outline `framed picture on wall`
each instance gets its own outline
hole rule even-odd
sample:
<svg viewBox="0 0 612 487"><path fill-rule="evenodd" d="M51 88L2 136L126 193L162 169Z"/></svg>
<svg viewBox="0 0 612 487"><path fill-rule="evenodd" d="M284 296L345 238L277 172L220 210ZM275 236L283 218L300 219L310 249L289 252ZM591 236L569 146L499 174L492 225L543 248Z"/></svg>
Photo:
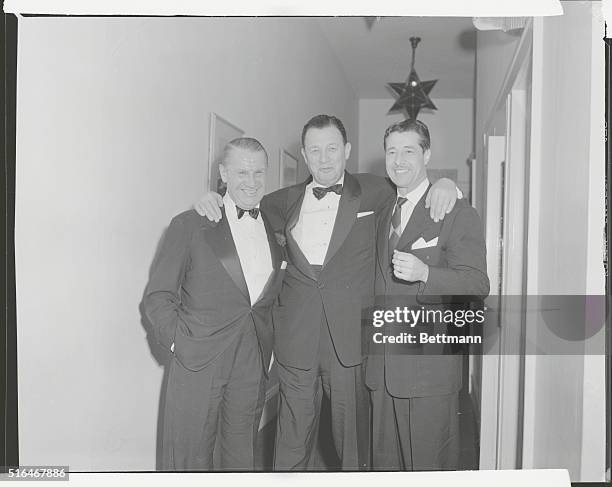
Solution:
<svg viewBox="0 0 612 487"><path fill-rule="evenodd" d="M244 131L217 114L211 111L210 121L209 144L209 182L208 187L210 191L214 191L220 194L225 193L226 187L221 178L218 166L225 146L229 141L244 135Z"/></svg>
<svg viewBox="0 0 612 487"><path fill-rule="evenodd" d="M281 188L297 184L298 159L285 149L281 148L279 152L280 153L279 160L280 158L279 169L279 188Z"/></svg>

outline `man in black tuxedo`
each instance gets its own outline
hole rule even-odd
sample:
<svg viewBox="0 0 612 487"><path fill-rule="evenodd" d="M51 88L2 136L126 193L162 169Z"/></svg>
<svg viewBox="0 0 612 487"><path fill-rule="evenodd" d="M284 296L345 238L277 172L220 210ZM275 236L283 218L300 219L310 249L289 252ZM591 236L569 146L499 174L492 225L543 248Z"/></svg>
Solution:
<svg viewBox="0 0 612 487"><path fill-rule="evenodd" d="M343 469L356 470L368 464L369 402L362 376L361 310L370 306L374 294L375 250L378 216L395 198L393 187L383 178L366 174L350 174L344 169L351 150L342 121L332 115L317 115L307 122L302 131L302 155L311 175L305 182L273 192L264 197L261 206L271 220L275 231L286 245L288 263L281 292L274 308L274 352L278 362L280 397L274 467L278 470L307 469L317 434L320 406L323 393L331 399L332 433L334 445ZM435 209L438 215L452 206L457 195L455 184L447 180L438 183ZM216 196L206 195L196 207L203 214L218 218Z"/></svg>
<svg viewBox="0 0 612 487"><path fill-rule="evenodd" d="M376 294L390 310L398 306L445 302L487 297L490 283L486 274L486 254L484 234L478 213L464 200L459 200L451 212L440 223L432 220L425 207L426 194L431 191L425 167L430 157L430 134L425 124L416 120L406 120L388 127L384 139L387 173L397 187L397 194L382 213L377 244ZM462 356L458 355L431 355L431 351L415 350L411 353L387 346L375 350L371 343L366 365L366 384L371 390L373 426L373 468L387 470L436 470L457 468L459 450L458 393L461 387Z"/></svg>
<svg viewBox="0 0 612 487"><path fill-rule="evenodd" d="M220 174L228 189L224 199L224 217L218 224L202 218L193 210L182 213L172 220L153 268L144 299L145 312L153 325L158 341L172 352L165 402L163 440L163 469L168 470L211 470L215 468L235 470L254 470L254 445L265 396L265 387L272 346L271 308L278 294L286 264L265 212L258 209L264 193L268 160L263 146L255 139L241 138L229 142L225 149ZM220 465L213 467L213 452L216 443L219 450Z"/></svg>
<svg viewBox="0 0 612 487"><path fill-rule="evenodd" d="M278 303L274 308L274 346L280 381L280 400L275 455L275 469L307 469L317 433L321 400L323 393L330 398L332 435L336 451L344 469L357 469L368 462L363 451L360 459L358 445L367 445L367 392L364 387L361 370L362 354L360 329L361 309L368 305L373 295L376 217L392 195L391 188L385 180L366 174L352 175L344 170L351 149L341 120L323 114L310 120L302 131L302 155L312 176L301 184L280 190L268 196L263 204L277 217L285 238L289 264Z"/></svg>

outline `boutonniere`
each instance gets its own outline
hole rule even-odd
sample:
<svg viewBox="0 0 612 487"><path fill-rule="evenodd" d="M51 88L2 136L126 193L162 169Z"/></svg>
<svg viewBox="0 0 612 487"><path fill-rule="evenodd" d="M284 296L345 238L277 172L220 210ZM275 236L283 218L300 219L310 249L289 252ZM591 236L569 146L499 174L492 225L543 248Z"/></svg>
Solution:
<svg viewBox="0 0 612 487"><path fill-rule="evenodd" d="M278 244L282 247L285 247L286 245L286 238L284 234L279 232L275 232L275 236Z"/></svg>

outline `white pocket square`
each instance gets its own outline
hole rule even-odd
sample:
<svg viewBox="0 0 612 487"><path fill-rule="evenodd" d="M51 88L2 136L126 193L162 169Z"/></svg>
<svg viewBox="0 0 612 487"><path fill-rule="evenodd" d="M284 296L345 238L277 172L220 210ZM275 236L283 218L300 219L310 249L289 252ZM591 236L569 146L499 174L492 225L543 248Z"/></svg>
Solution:
<svg viewBox="0 0 612 487"><path fill-rule="evenodd" d="M286 269L287 265L287 262L283 260L281 264L280 269L282 270Z"/></svg>
<svg viewBox="0 0 612 487"><path fill-rule="evenodd" d="M420 238L412 244L411 249L413 250L432 247L436 246L438 242L438 237L436 237L428 241L425 241L422 236L421 238Z"/></svg>
<svg viewBox="0 0 612 487"><path fill-rule="evenodd" d="M365 217L366 216L370 215L374 213L374 211L366 211L364 212L360 212L357 214L357 218Z"/></svg>

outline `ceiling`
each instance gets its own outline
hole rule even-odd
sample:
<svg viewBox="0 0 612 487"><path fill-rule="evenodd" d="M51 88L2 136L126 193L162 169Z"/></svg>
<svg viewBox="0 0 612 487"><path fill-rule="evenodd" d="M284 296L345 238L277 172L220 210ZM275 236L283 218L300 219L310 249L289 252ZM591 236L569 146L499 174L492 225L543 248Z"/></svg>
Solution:
<svg viewBox="0 0 612 487"><path fill-rule="evenodd" d="M411 53L410 36L417 36L422 38L416 52L415 70L422 81L439 79L430 94L431 98L472 98L474 91L474 80L476 33L471 18L393 17L373 18L357 17L318 18L318 23L340 63L358 98L393 98L392 93L386 86L388 82L405 82L410 71Z"/></svg>

